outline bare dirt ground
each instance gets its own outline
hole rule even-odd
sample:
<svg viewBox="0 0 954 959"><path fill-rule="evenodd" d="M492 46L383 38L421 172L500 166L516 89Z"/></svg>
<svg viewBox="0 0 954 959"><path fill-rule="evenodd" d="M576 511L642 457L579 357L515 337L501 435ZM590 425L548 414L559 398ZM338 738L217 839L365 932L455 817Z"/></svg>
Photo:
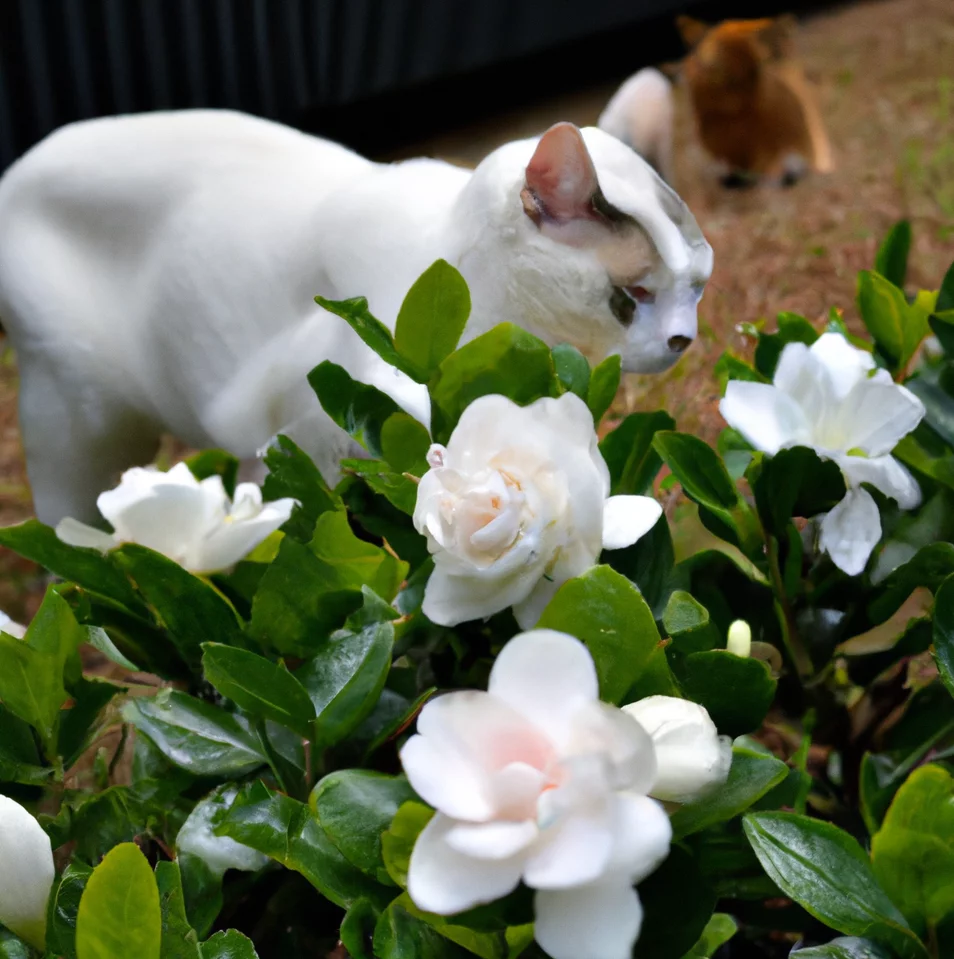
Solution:
<svg viewBox="0 0 954 959"><path fill-rule="evenodd" d="M638 409L668 408L681 429L696 431L711 439L722 426L717 410L719 391L711 369L726 347L744 353L752 347L737 330L738 323L772 319L781 310L795 311L820 322L832 306L843 309L850 325L859 325L854 302L857 271L872 265L879 240L895 220L908 217L914 229L909 285L935 288L954 257L954 2L950 0L878 0L816 16L803 24L799 46L809 77L814 81L835 151L837 171L823 178L810 178L787 190L760 187L747 191L723 190L695 138L684 90L678 90L677 187L697 217L715 251L715 271L700 309L700 337L676 368L663 376L633 378L624 399ZM418 151L473 165L500 142L536 133L560 119L592 125L614 88L600 86L419 145ZM16 366L9 349L0 356L0 525L19 521L32 514L16 423ZM19 619L32 615L44 585L37 568L0 549L0 608Z"/></svg>

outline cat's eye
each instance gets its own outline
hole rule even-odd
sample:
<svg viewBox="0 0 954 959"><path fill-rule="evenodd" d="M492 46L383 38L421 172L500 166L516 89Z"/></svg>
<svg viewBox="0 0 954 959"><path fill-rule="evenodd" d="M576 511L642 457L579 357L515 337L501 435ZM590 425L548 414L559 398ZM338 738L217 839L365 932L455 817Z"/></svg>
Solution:
<svg viewBox="0 0 954 959"><path fill-rule="evenodd" d="M626 293L639 303L644 304L655 303L656 295L643 286L636 285L624 287Z"/></svg>
<svg viewBox="0 0 954 959"><path fill-rule="evenodd" d="M616 318L625 328L632 324L634 318L636 305L634 300L623 287L613 287L613 292L610 298L609 305L611 310Z"/></svg>

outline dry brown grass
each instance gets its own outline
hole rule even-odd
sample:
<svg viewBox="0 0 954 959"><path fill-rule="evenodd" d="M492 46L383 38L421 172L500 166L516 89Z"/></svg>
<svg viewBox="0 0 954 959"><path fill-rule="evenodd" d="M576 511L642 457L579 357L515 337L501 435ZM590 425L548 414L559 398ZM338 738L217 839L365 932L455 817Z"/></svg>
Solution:
<svg viewBox="0 0 954 959"><path fill-rule="evenodd" d="M915 234L910 284L935 287L954 256L954 6L951 0L879 0L817 16L804 24L799 45L809 76L818 86L821 107L835 150L837 171L827 177L809 179L788 190L763 187L744 192L722 190L695 140L683 91L679 90L678 188L697 216L715 251L716 269L701 308L700 337L680 364L666 376L634 378L628 397L640 409L668 408L682 429L699 431L710 440L721 426L717 411L718 387L711 372L716 359L727 346L744 353L750 346L736 330L738 322L772 318L779 310L791 310L820 321L831 306L842 307L850 325L858 326L854 300L856 271L872 264L879 239L898 218L910 217ZM613 89L602 86L419 145L420 151L473 164L498 143L537 132L561 118L592 125ZM31 514L15 414L16 369L8 351L0 362L0 523L13 523ZM0 549L0 608L19 618L31 616L43 587L37 568Z"/></svg>

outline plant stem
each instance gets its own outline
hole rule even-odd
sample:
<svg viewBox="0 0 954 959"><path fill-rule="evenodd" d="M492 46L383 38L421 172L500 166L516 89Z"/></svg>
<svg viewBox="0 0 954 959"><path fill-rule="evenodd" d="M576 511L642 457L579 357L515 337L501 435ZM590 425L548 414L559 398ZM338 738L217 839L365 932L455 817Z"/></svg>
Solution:
<svg viewBox="0 0 954 959"><path fill-rule="evenodd" d="M814 675L814 667L810 657L802 642L795 623L794 616L785 588L779 564L778 543L774 537L766 535L766 542L770 576L776 598L776 606L779 616L784 641L790 657L799 675L804 680Z"/></svg>
<svg viewBox="0 0 954 959"><path fill-rule="evenodd" d="M940 955L938 938L936 924L928 922L927 927L927 950L932 959L941 959Z"/></svg>

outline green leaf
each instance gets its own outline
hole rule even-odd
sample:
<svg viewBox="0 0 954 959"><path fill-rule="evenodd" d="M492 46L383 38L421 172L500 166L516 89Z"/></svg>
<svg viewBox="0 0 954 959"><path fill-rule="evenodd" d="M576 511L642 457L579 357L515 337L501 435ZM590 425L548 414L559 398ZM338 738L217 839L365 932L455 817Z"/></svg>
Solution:
<svg viewBox="0 0 954 959"><path fill-rule="evenodd" d="M430 435L425 426L407 413L400 412L393 414L385 420L381 430L381 443L383 459L398 473L408 472L420 477L429 468L425 458L430 446Z"/></svg>
<svg viewBox="0 0 954 959"><path fill-rule="evenodd" d="M366 874L384 884L391 884L382 853L381 836L389 827L402 804L412 799L415 794L403 776L387 776L373 771L350 769L332 773L320 781L312 792L310 803L327 835L349 862Z"/></svg>
<svg viewBox="0 0 954 959"><path fill-rule="evenodd" d="M258 955L251 940L237 930L231 930L219 932L202 944L201 959L258 959Z"/></svg>
<svg viewBox="0 0 954 959"><path fill-rule="evenodd" d="M549 628L568 633L583 641L593 657L599 679L601 699L617 704L634 683L659 643L660 638L651 611L635 586L624 577L607 566L597 566L562 585L542 614L537 628Z"/></svg>
<svg viewBox="0 0 954 959"><path fill-rule="evenodd" d="M940 287L935 305L935 312L945 312L954 310L954 262L952 262L943 279Z"/></svg>
<svg viewBox="0 0 954 959"><path fill-rule="evenodd" d="M685 955L682 959L711 959L718 949L732 938L738 930L738 924L732 916L724 913L716 913L711 917L698 941Z"/></svg>
<svg viewBox="0 0 954 959"><path fill-rule="evenodd" d="M954 574L945 579L935 595L934 616L934 633L933 637L934 657L941 679L954 697Z"/></svg>
<svg viewBox="0 0 954 959"><path fill-rule="evenodd" d="M608 357L597 365L592 371L587 399L587 404L594 418L594 422L598 424L609 409L619 388L621 377L621 357L615 354Z"/></svg>
<svg viewBox="0 0 954 959"><path fill-rule="evenodd" d="M674 549L668 521L664 512L648 533L641 537L637 542L626 548L606 551L603 555L603 561L635 583L650 607L655 619L660 620L674 585Z"/></svg>
<svg viewBox="0 0 954 959"><path fill-rule="evenodd" d="M857 300L862 319L892 370L898 370L906 365L929 330L928 318L933 309L933 304L917 303L909 306L902 290L877 272L861 271L859 275Z"/></svg>
<svg viewBox="0 0 954 959"><path fill-rule="evenodd" d="M236 778L248 774L267 762L255 735L231 713L178 691L166 688L152 698L138 697L129 701L123 711L124 718L147 736L166 758L175 765L197 776Z"/></svg>
<svg viewBox="0 0 954 959"><path fill-rule="evenodd" d="M384 424L393 414L402 412L398 404L389 396L375 387L354 380L344 368L330 361L323 361L308 374L308 380L325 411L335 423L375 457L382 457L381 434Z"/></svg>
<svg viewBox="0 0 954 959"><path fill-rule="evenodd" d="M760 754L737 745L733 748L732 763L726 783L711 794L678 808L671 816L674 838L678 840L720 822L732 819L744 811L787 777L788 769L785 763L773 757Z"/></svg>
<svg viewBox="0 0 954 959"><path fill-rule="evenodd" d="M464 409L477 398L490 394L502 394L522 407L544 396L557 396L562 391L554 368L552 355L545 343L519 327L505 322L467 343L444 360L430 382L429 388L432 404L432 435L436 442L446 443Z"/></svg>
<svg viewBox="0 0 954 959"><path fill-rule="evenodd" d="M939 765L926 765L915 770L897 792L880 829L872 838L872 863L876 877L913 929L923 937L929 928L935 927L950 913L954 912L954 778Z"/></svg>
<svg viewBox="0 0 954 959"><path fill-rule="evenodd" d="M714 372L720 385L720 389L723 394L727 385L730 380L735 380L765 383L770 381L753 367L739 357L728 351L724 351L714 366Z"/></svg>
<svg viewBox="0 0 954 959"><path fill-rule="evenodd" d="M854 937L839 937L825 945L796 950L791 953L791 959L894 959L893 954L881 945L869 939Z"/></svg>
<svg viewBox="0 0 954 959"><path fill-rule="evenodd" d="M633 954L634 959L680 959L696 942L706 927L716 903L715 891L703 875L694 857L682 847L673 846L669 856L657 870L640 884L638 892L644 911L644 921Z"/></svg>
<svg viewBox="0 0 954 959"><path fill-rule="evenodd" d="M742 658L722 649L689 654L677 670L684 691L687 697L705 706L720 733L733 737L757 730L773 702L777 683L764 662L751 658Z"/></svg>
<svg viewBox="0 0 954 959"><path fill-rule="evenodd" d="M20 555L37 563L61 578L75 583L90 591L112 599L131 609L137 609L139 605L136 595L126 579L109 558L97 550L69 546L59 540L53 529L32 519L14 526L0 527L0 544Z"/></svg>
<svg viewBox="0 0 954 959"><path fill-rule="evenodd" d="M238 476L239 464L238 458L222 449L208 449L197 453L187 458L185 462L195 478L201 480L217 475L222 478L223 485L229 497L233 497Z"/></svg>
<svg viewBox="0 0 954 959"><path fill-rule="evenodd" d="M347 951L349 959L374 959L371 949L374 928L378 917L373 905L367 900L358 899L348 910L341 924L339 934L340 941Z"/></svg>
<svg viewBox="0 0 954 959"><path fill-rule="evenodd" d="M591 376L589 363L580 351L570 344L562 343L553 347L551 351L555 370L558 378L566 390L574 393L585 401L587 400Z"/></svg>
<svg viewBox="0 0 954 959"><path fill-rule="evenodd" d="M912 233L909 221L901 220L892 226L877 252L875 263L875 272L903 291L906 279L908 259L912 238Z"/></svg>
<svg viewBox="0 0 954 959"><path fill-rule="evenodd" d="M315 712L308 694L295 677L284 668L255 653L212 643L204 643L202 663L205 679L222 694L248 713L268 719L294 730L305 738L309 738Z"/></svg>
<svg viewBox="0 0 954 959"><path fill-rule="evenodd" d="M950 356L954 351L954 309L936 310L929 318L929 326L940 342L945 352Z"/></svg>
<svg viewBox="0 0 954 959"><path fill-rule="evenodd" d="M914 590L920 586L936 592L947 577L954 574L954 545L946 542L936 542L921 548L911 560L894 570L881 584L882 593L869 603L868 612L869 621L881 624L897 611Z"/></svg>
<svg viewBox="0 0 954 959"><path fill-rule="evenodd" d="M0 702L0 782L39 785L47 781L53 774L53 768L41 766L42 760L34 734L29 724L11 712L4 704Z"/></svg>
<svg viewBox="0 0 954 959"><path fill-rule="evenodd" d="M127 658L117 647L105 630L100 627L92 626L87 628L87 635L86 642L112 662L132 672L139 671L140 667Z"/></svg>
<svg viewBox="0 0 954 959"><path fill-rule="evenodd" d="M442 259L438 259L414 283L405 297L397 317L393 342L400 355L416 368L430 375L455 348L466 325L471 309L471 300L468 285L458 270Z"/></svg>
<svg viewBox="0 0 954 959"><path fill-rule="evenodd" d="M71 685L71 695L74 702L68 710L61 710L57 744L57 749L67 769L71 767L99 734L100 728L97 724L97 720L102 712L115 696L126 691L125 687L118 686L106 680L82 677L79 681Z"/></svg>
<svg viewBox="0 0 954 959"><path fill-rule="evenodd" d="M0 926L0 959L33 959L36 954L27 944L18 938L12 933Z"/></svg>
<svg viewBox="0 0 954 959"><path fill-rule="evenodd" d="M672 649L681 654L711 650L719 643L719 633L710 621L709 612L690 594L681 590L674 590L670 596L662 618L663 626L672 640Z"/></svg>
<svg viewBox="0 0 954 959"><path fill-rule="evenodd" d="M676 423L664 410L651 413L633 413L626 417L618 427L607 435L600 444L600 451L610 471L612 495L622 494L651 495L653 482L662 464L662 459L653 447L653 439L658 431L671 431Z"/></svg>
<svg viewBox="0 0 954 959"><path fill-rule="evenodd" d="M48 954L67 959L76 959L76 924L80 901L93 869L81 861L75 860L66 866L49 900L47 918L46 947Z"/></svg>
<svg viewBox="0 0 954 959"><path fill-rule="evenodd" d="M209 584L166 557L145 547L129 543L114 551L112 555L142 597L158 625L167 632L184 662L194 668L199 665L202 642L216 642L228 645L244 645L240 622L232 606Z"/></svg>
<svg viewBox="0 0 954 959"><path fill-rule="evenodd" d="M846 935L867 936L896 950L903 959L925 959L927 954L920 942L907 926L903 916L878 883L863 850L851 836L833 825L790 812L748 813L744 818L745 833L765 871L784 893L825 924Z"/></svg>
<svg viewBox="0 0 954 959"><path fill-rule="evenodd" d="M393 891L371 880L349 863L327 836L313 812L308 806L282 794L271 792L261 781L244 787L215 832L233 839L263 853L288 868L299 873L323 895L337 905L345 909L361 898L368 898L379 908L391 898Z"/></svg>
<svg viewBox="0 0 954 959"><path fill-rule="evenodd" d="M134 955L137 959L160 959L160 943L162 927L159 893L154 876L146 858L133 843L124 843L110 851L90 876L80 902L76 930L77 959L128 959Z"/></svg>
<svg viewBox="0 0 954 959"><path fill-rule="evenodd" d="M410 904L406 900L403 904L393 903L381 914L375 928L373 941L374 955L380 959L468 959L473 953L450 942L432 925L412 913ZM499 959L505 959L505 953Z"/></svg>
<svg viewBox="0 0 954 959"><path fill-rule="evenodd" d="M386 461L370 459L345 459L339 464L343 474L358 476L375 492L383 496L396 508L409 516L413 515L417 498L417 482L402 473L395 472ZM396 418L397 414L388 421Z"/></svg>
<svg viewBox="0 0 954 959"><path fill-rule="evenodd" d="M369 347L390 365L400 370L418 383L426 383L428 378L428 371L421 368L398 351L390 330L369 312L367 298L358 297L342 301L333 301L317 295L314 300L319 306L344 319Z"/></svg>
<svg viewBox="0 0 954 959"><path fill-rule="evenodd" d="M161 959L203 959L197 935L187 919L179 865L175 862L162 861L156 865L155 876L159 892L162 921L161 948Z"/></svg>
<svg viewBox="0 0 954 959"><path fill-rule="evenodd" d="M783 312L777 315L777 332L773 334L760 333L754 357L756 371L768 380L772 379L780 357L786 345L793 342L799 342L810 346L818 338L818 334L806 318L798 314Z"/></svg>
<svg viewBox="0 0 954 959"><path fill-rule="evenodd" d="M401 889L407 886L407 872L412 851L418 837L434 814L434 810L420 802L409 800L401 804L388 829L381 834L382 858L389 876Z"/></svg>
<svg viewBox="0 0 954 959"><path fill-rule="evenodd" d="M263 485L263 498L268 501L289 497L297 500L299 504L294 510L290 519L283 528L298 540L307 541L311 538L317 517L327 510L336 508L338 503L313 461L287 436L280 434L270 444L263 461L269 471Z"/></svg>
<svg viewBox="0 0 954 959"><path fill-rule="evenodd" d="M296 671L295 677L306 690L316 712L315 737L323 746L333 745L345 737L370 714L379 698L391 665L394 631L390 622L377 622L358 630L340 633L323 645L317 654Z"/></svg>

